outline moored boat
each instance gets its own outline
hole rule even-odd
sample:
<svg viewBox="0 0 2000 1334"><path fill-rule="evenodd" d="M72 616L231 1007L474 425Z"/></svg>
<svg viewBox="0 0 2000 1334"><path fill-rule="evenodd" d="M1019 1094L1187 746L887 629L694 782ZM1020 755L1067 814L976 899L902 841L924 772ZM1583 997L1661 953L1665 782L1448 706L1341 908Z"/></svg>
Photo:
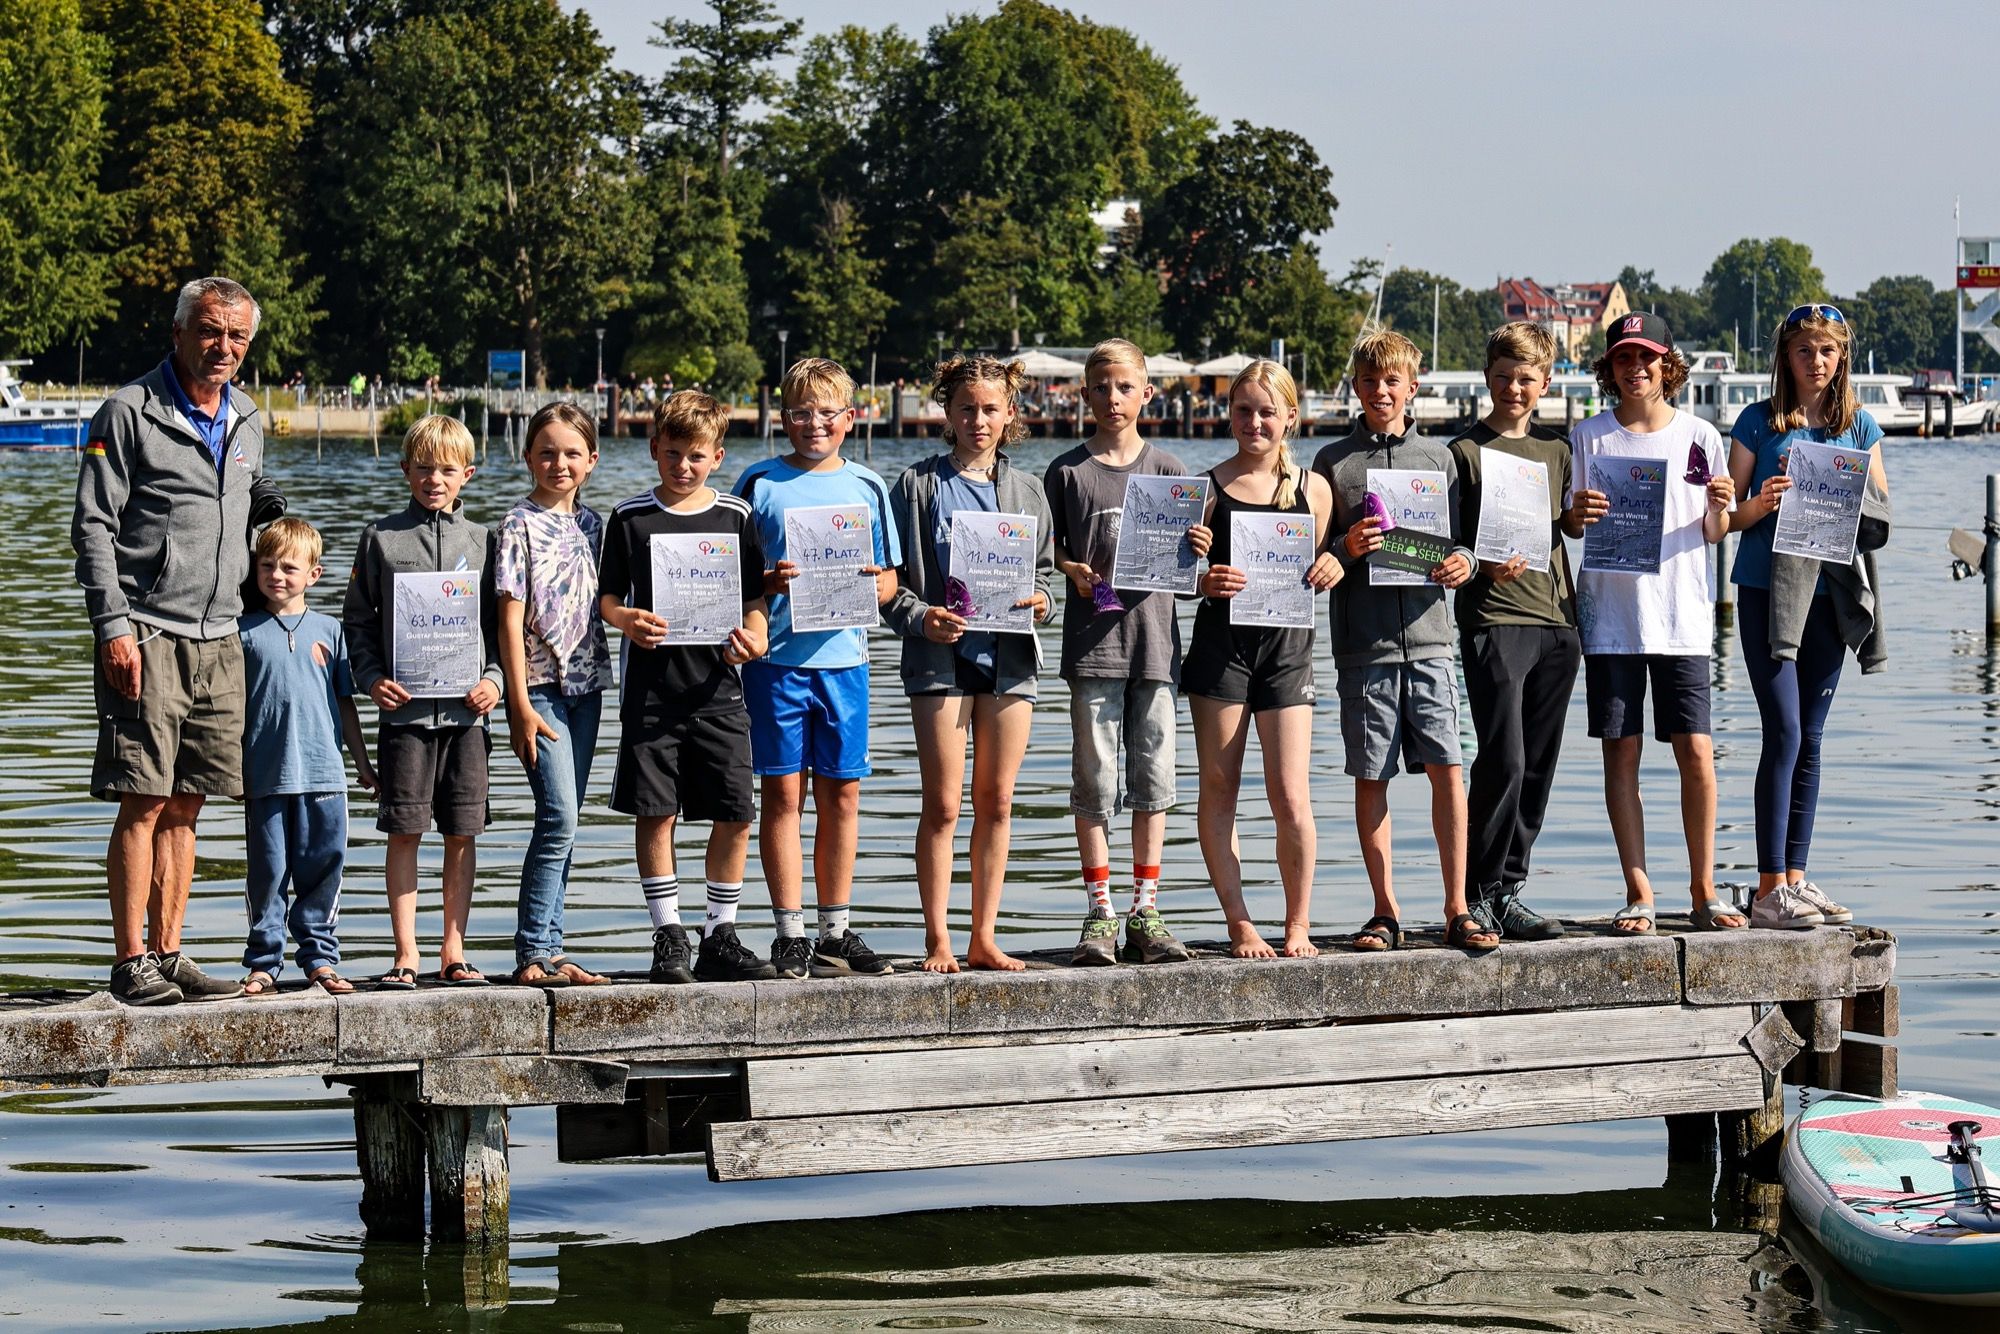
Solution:
<svg viewBox="0 0 2000 1334"><path fill-rule="evenodd" d="M12 367L30 364L25 361L0 361L0 449L76 449L81 447L90 421L101 400L63 399L29 399L21 382L13 375Z"/></svg>

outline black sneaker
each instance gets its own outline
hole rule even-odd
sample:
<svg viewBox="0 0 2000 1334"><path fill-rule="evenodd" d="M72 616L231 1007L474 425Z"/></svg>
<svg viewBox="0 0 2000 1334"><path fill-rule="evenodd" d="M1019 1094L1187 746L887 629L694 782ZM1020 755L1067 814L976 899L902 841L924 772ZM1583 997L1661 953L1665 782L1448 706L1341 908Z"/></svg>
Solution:
<svg viewBox="0 0 2000 1334"><path fill-rule="evenodd" d="M791 937L780 936L774 939L770 960L776 978L786 980L799 980L807 977L813 953L810 943L802 935Z"/></svg>
<svg viewBox="0 0 2000 1334"><path fill-rule="evenodd" d="M152 956L160 974L165 980L178 988L185 999L194 1000L218 999L241 996L243 989L241 983L210 977L179 950Z"/></svg>
<svg viewBox="0 0 2000 1334"><path fill-rule="evenodd" d="M820 937L814 948L810 970L814 977L829 977L849 975L880 976L893 973L893 967L865 945L858 933L850 930L837 937Z"/></svg>
<svg viewBox="0 0 2000 1334"><path fill-rule="evenodd" d="M777 978L777 969L742 944L732 924L718 923L704 933L694 970L696 980L706 982L770 980Z"/></svg>
<svg viewBox="0 0 2000 1334"><path fill-rule="evenodd" d="M649 980L653 984L688 984L695 980L690 968L692 952L686 932L678 923L669 923L656 928L653 938L654 948Z"/></svg>
<svg viewBox="0 0 2000 1334"><path fill-rule="evenodd" d="M141 1006L176 1004L185 999L181 988L162 975L153 955L141 954L115 964L111 974L111 994L115 999L128 1005Z"/></svg>
<svg viewBox="0 0 2000 1334"><path fill-rule="evenodd" d="M1525 884L1508 884L1497 904L1499 928L1506 939L1530 941L1544 941L1559 938L1566 932L1559 920L1544 916L1527 907L1519 898Z"/></svg>

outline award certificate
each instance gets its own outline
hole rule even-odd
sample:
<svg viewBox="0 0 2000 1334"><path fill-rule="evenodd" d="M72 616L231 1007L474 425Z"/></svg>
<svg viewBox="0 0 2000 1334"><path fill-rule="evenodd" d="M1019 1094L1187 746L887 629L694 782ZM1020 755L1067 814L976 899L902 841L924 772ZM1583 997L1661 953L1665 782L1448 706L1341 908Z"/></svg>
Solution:
<svg viewBox="0 0 2000 1334"><path fill-rule="evenodd" d="M1844 565L1853 561L1871 455L1867 449L1799 442L1788 447L1787 473L1794 485L1780 497L1772 548L1778 553Z"/></svg>
<svg viewBox="0 0 2000 1334"><path fill-rule="evenodd" d="M704 534L654 534L649 545L652 585L652 610L667 622L666 646L726 644L732 631L742 625L742 588L740 538L732 533Z"/></svg>
<svg viewBox="0 0 2000 1334"><path fill-rule="evenodd" d="M1033 633L1034 607L1015 605L1035 593L1034 575L1037 547L1036 517L1023 514L960 511L953 514L950 540L951 554L946 607L965 619L968 629L1013 633Z"/></svg>
<svg viewBox="0 0 2000 1334"><path fill-rule="evenodd" d="M876 562L872 515L865 506L797 507L784 512L786 558L799 567L800 573L791 581L788 592L792 628L801 631L824 631L874 627L880 618L874 577L861 572Z"/></svg>
<svg viewBox="0 0 2000 1334"><path fill-rule="evenodd" d="M1187 540L1188 529L1201 521L1210 486L1207 478L1142 475L1130 476L1124 497L1111 582L1114 589L1189 594L1196 590L1197 560Z"/></svg>
<svg viewBox="0 0 2000 1334"><path fill-rule="evenodd" d="M1481 493L1480 520L1474 548L1477 560L1503 563L1519 555L1526 558L1529 570L1547 572L1551 555L1552 531L1548 469L1545 463L1522 458L1488 446L1480 446Z"/></svg>
<svg viewBox="0 0 2000 1334"><path fill-rule="evenodd" d="M1655 458L1595 454L1586 458L1588 487L1607 496L1609 511L1585 530L1581 568L1585 571L1622 574L1658 574L1661 561L1667 474L1665 461Z"/></svg>
<svg viewBox="0 0 2000 1334"><path fill-rule="evenodd" d="M1383 546L1368 558L1370 586L1414 586L1430 584L1430 570L1450 554L1448 502L1445 473L1425 470L1369 469L1366 475L1366 492L1377 497L1393 525L1382 530ZM1425 537L1439 540L1424 542Z"/></svg>
<svg viewBox="0 0 2000 1334"><path fill-rule="evenodd" d="M1304 578L1316 551L1316 525L1309 511L1292 514L1238 511L1231 516L1231 564L1245 573L1246 587L1229 600L1231 625L1312 629L1315 593Z"/></svg>
<svg viewBox="0 0 2000 1334"><path fill-rule="evenodd" d="M461 698L481 680L483 661L480 613L480 575L472 571L445 572L399 573L394 576L393 611L395 630L392 649L393 679L416 698Z"/></svg>

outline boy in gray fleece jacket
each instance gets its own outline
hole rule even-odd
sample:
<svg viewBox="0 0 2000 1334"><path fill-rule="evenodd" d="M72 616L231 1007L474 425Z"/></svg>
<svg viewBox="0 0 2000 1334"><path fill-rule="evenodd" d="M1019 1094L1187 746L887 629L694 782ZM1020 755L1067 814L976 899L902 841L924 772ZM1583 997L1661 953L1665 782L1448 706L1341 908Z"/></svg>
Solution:
<svg viewBox="0 0 2000 1334"><path fill-rule="evenodd" d="M1405 769L1427 771L1432 790L1432 819L1444 884L1448 943L1465 949L1491 950L1499 938L1468 914L1464 884L1466 821L1450 616L1445 591L1465 582L1474 568L1471 552L1456 544L1458 484L1456 467L1446 443L1409 432L1405 412L1417 382L1421 354L1406 337L1386 331L1365 336L1353 348L1353 381L1365 418L1351 435L1320 450L1312 468L1328 481L1335 505L1326 540L1348 573L1332 591L1330 613L1347 773L1355 779L1355 818L1376 914L1352 938L1360 950L1396 949L1403 939L1392 881L1388 788L1400 755Z"/></svg>
<svg viewBox="0 0 2000 1334"><path fill-rule="evenodd" d="M450 984L482 984L485 980L463 957L474 882L476 838L488 822L488 715L501 697L489 532L465 517L458 494L473 472L474 442L462 423L434 414L418 420L405 436L401 466L414 496L407 509L368 526L362 534L342 612L355 688L371 695L381 713L376 765L380 783L377 828L389 835L385 877L396 958L378 984L384 989L414 990L419 959L415 927L418 843L433 821L444 838L444 925L438 980ZM477 661L447 633L429 639L427 661L405 660L397 654L398 579L416 576L410 592L421 591L437 624L447 624L476 606ZM423 576L462 575L441 582Z"/></svg>

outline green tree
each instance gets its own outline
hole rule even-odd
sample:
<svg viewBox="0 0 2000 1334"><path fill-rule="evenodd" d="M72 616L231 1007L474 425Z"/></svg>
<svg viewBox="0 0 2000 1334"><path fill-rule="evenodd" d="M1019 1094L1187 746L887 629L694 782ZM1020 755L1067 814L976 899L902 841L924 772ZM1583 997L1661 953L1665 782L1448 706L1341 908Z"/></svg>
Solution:
<svg viewBox="0 0 2000 1334"><path fill-rule="evenodd" d="M1666 319L1677 341L1694 346L1716 346L1722 334L1729 331L1717 329L1707 292L1703 289L1690 290L1657 283L1653 269L1641 270L1628 264L1620 273L1617 280L1623 288L1633 309L1654 312Z"/></svg>
<svg viewBox="0 0 2000 1334"><path fill-rule="evenodd" d="M78 0L13 0L0 30L0 345L29 356L79 339L114 315L112 245L118 220L118 202L99 191L98 174L107 139L103 118L109 47L103 36L83 30Z"/></svg>
<svg viewBox="0 0 2000 1334"><path fill-rule="evenodd" d="M111 41L112 60L103 187L127 197L117 264L120 286L119 354L127 358L158 354L170 323L172 292L195 276L236 271L264 309L264 325L252 352L253 367L276 370L280 353L295 351L309 334L320 279L308 276L289 241L296 201L295 153L308 118L307 97L281 75L277 45L266 32L255 0L84 0L85 23Z"/></svg>
<svg viewBox="0 0 2000 1334"><path fill-rule="evenodd" d="M1261 353L1276 339L1284 339L1288 356L1298 355L1311 384L1329 383L1337 379L1371 297L1364 284L1374 271L1372 260L1337 282L1324 270L1317 248L1309 241L1297 241L1279 268L1250 291L1245 302L1241 341L1233 348L1213 348L1218 352L1236 350Z"/></svg>
<svg viewBox="0 0 2000 1334"><path fill-rule="evenodd" d="M642 117L634 89L610 70L608 52L586 15L567 15L551 0L494 0L474 15L452 11L407 22L370 43L366 77L349 81L328 146L345 164L340 203L356 224L347 261L373 288L372 322L379 345L429 348L450 368L473 371L483 339L503 339L524 348L531 382L546 385L551 344L565 341L577 356L579 330L622 304L651 238L630 162L618 146L637 139Z"/></svg>
<svg viewBox="0 0 2000 1334"><path fill-rule="evenodd" d="M1503 321L1498 292L1492 288L1465 289L1449 278L1410 268L1400 268L1388 273L1382 284L1382 321L1411 339L1424 351L1426 370L1478 370L1485 365L1485 343L1489 333ZM1431 346L1434 308L1438 333L1436 350Z"/></svg>
<svg viewBox="0 0 2000 1334"><path fill-rule="evenodd" d="M1937 289L1923 276L1880 277L1854 296L1838 303L1852 326L1857 367L1865 369L1872 351L1878 371L1908 372L1930 366L1937 347L1950 344L1949 304L1940 309Z"/></svg>
<svg viewBox="0 0 2000 1334"><path fill-rule="evenodd" d="M1741 239L1717 257L1708 270L1703 283L1716 329L1735 333L1752 346L1764 345L1787 311L1802 303L1823 300L1827 296L1823 273L1814 265L1811 248L1780 236L1769 240Z"/></svg>
<svg viewBox="0 0 2000 1334"><path fill-rule="evenodd" d="M728 195L716 195L706 174L692 162L664 163L653 172L647 187L647 205L658 223L650 266L635 285L633 337L622 365L635 375L669 375L681 386L701 384L720 394L739 393L758 382L762 360L748 343L748 311L737 224Z"/></svg>
<svg viewBox="0 0 2000 1334"><path fill-rule="evenodd" d="M705 0L714 17L713 24L670 18L657 23L660 35L648 41L650 45L682 53L658 83L651 104L653 114L695 142L713 145L712 166L717 180L726 180L732 167L733 146L747 106L776 96L783 84L769 66L789 50L803 28L801 21L782 19L768 0Z"/></svg>
<svg viewBox="0 0 2000 1334"><path fill-rule="evenodd" d="M1233 131L1215 140L1203 164L1169 186L1145 223L1145 247L1161 261L1166 277L1162 321L1184 351L1205 342L1240 342L1249 331L1245 320L1256 288L1277 280L1291 262L1295 248L1310 235L1330 228L1337 203L1331 191L1331 173L1305 139L1291 132L1236 122Z"/></svg>
<svg viewBox="0 0 2000 1334"><path fill-rule="evenodd" d="M781 253L781 268L791 286L789 302L799 328L797 352L823 356L856 365L881 331L891 307L891 299L876 283L885 261L864 254L862 229L853 206L845 197L821 197L822 218L814 228L811 246L787 249Z"/></svg>

